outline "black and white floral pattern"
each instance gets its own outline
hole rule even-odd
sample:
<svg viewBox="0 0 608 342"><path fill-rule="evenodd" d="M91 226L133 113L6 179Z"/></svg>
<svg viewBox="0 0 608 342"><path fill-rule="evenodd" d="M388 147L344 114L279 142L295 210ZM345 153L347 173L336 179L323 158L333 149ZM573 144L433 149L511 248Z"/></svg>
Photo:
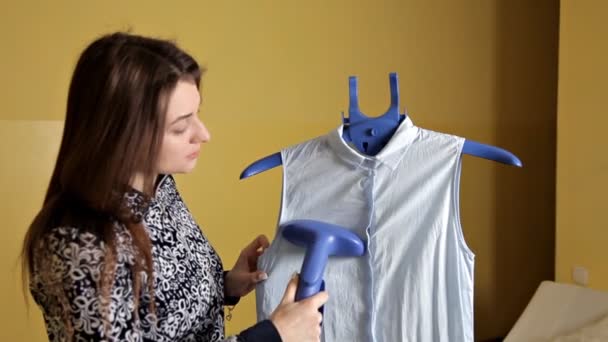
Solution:
<svg viewBox="0 0 608 342"><path fill-rule="evenodd" d="M66 341L68 333L63 318L66 312L70 312L75 341L219 341L224 339L223 305L224 301L223 267L219 257L199 228L177 191L174 179L170 176L164 176L158 186L155 196L147 207L141 207L141 194L136 192L129 193L125 198L133 211L142 211L144 223L153 245L156 320L149 311L150 293L146 290L145 273L142 271L142 292L137 319L133 315L134 301L131 267L134 254L129 246L130 234L123 225L116 223L117 259L114 282L111 292L110 315L110 327L106 330L102 319L99 286L104 260L105 245L98 236L79 227L58 227L46 236L44 247L48 259L37 262L30 285L33 296L43 311L49 339L53 341ZM58 293L51 288L60 288L64 293ZM52 282L62 283L60 287L52 286ZM238 341L237 337L231 337L226 341Z"/></svg>

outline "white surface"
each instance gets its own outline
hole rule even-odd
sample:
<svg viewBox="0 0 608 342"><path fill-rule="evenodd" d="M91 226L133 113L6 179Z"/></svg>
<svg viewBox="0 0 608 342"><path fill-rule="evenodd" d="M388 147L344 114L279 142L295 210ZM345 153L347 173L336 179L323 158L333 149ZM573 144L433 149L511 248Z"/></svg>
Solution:
<svg viewBox="0 0 608 342"><path fill-rule="evenodd" d="M575 285L562 284L544 280L539 287L528 305L505 340L505 342L532 342L549 341L558 336L575 332L579 329L602 319L608 315L608 292L599 291Z"/></svg>
<svg viewBox="0 0 608 342"><path fill-rule="evenodd" d="M577 330L571 334L563 335L551 341L552 342L603 342L608 341L608 315L604 317L604 318L597 322L595 322L582 328Z"/></svg>

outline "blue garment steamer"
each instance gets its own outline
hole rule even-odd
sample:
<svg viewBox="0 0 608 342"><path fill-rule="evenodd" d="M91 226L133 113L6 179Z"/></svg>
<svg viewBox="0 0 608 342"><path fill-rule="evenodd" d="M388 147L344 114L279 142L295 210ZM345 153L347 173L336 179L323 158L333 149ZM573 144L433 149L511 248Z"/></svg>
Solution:
<svg viewBox="0 0 608 342"><path fill-rule="evenodd" d="M302 268L302 272L296 295L296 301L313 295L321 290L323 286L322 275L329 255L355 256L364 254L364 245L360 238L345 228L319 221L305 220L290 221L282 227L282 236L294 244L307 248ZM373 118L368 117L359 110L358 99L357 78L353 76L349 77L349 118L342 117L344 127L342 137L346 142L352 143L357 150L366 155L374 156L385 146L407 115L399 113L399 97L397 73L389 73L391 104L387 112L379 117ZM521 167L522 163L514 154L501 148L484 144L466 139L463 148L462 153L500 162L509 165ZM240 175L241 180L278 166L283 163L279 152L263 158L249 165Z"/></svg>
<svg viewBox="0 0 608 342"><path fill-rule="evenodd" d="M324 288L323 275L329 256L335 256L352 257L365 255L365 244L358 235L347 229L340 226L313 220L295 220L286 223L281 226L282 235L285 239L298 246L304 247L306 250L299 278L295 299L297 301L313 296Z"/></svg>

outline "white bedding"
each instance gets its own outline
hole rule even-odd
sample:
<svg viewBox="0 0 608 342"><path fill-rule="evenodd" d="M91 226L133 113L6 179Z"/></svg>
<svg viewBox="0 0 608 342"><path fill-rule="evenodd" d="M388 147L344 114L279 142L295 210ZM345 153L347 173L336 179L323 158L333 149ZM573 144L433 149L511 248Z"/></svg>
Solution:
<svg viewBox="0 0 608 342"><path fill-rule="evenodd" d="M539 287L528 305L505 340L505 342L583 342L608 341L608 292L604 292L569 284L562 284L549 281L544 281Z"/></svg>
<svg viewBox="0 0 608 342"><path fill-rule="evenodd" d="M599 321L583 327L569 334L562 335L555 338L550 341L555 342L597 342L608 341L608 314L605 317L599 320Z"/></svg>

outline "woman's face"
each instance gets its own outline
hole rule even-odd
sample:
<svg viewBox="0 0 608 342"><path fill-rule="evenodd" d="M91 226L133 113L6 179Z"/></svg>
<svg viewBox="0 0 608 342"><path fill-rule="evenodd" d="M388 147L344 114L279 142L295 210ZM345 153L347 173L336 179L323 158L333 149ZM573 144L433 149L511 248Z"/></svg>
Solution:
<svg viewBox="0 0 608 342"><path fill-rule="evenodd" d="M164 136L160 151L157 167L157 174L189 173L194 169L202 144L210 141L210 135L207 129L198 116L201 97L196 85L192 82L184 81L179 81L168 99Z"/></svg>

